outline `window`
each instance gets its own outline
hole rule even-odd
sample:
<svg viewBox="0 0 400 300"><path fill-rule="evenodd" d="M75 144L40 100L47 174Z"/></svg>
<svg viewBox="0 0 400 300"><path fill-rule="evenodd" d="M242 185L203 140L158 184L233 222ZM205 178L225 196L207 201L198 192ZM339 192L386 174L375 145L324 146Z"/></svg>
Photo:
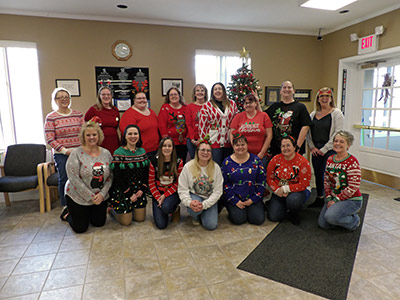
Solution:
<svg viewBox="0 0 400 300"><path fill-rule="evenodd" d="M4 150L8 145L20 143L40 143L44 144L43 121L42 105L41 100L37 53L36 44L32 43L5 41L0 41L0 146L0 150Z"/></svg>
<svg viewBox="0 0 400 300"><path fill-rule="evenodd" d="M242 66L242 60L238 52L222 52L207 50L196 50L195 63L195 68L196 84L204 84L209 91L209 96L211 89L212 85L217 82L222 82L226 88L231 81L231 75L234 75L238 69ZM249 57L248 62L250 68L251 59Z"/></svg>
<svg viewBox="0 0 400 300"><path fill-rule="evenodd" d="M368 69L363 72L362 109L362 125L374 126L388 128L400 128L400 63L392 63L372 69ZM360 145L377 149L397 151L400 151L400 132L397 131L369 129L362 129L361 134Z"/></svg>

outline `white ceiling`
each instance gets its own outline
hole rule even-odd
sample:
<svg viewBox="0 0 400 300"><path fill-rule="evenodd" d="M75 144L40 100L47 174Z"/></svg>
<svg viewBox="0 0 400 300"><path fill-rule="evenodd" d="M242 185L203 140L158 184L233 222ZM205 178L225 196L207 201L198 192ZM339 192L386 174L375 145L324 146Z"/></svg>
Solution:
<svg viewBox="0 0 400 300"><path fill-rule="evenodd" d="M318 29L322 27L322 34L326 34L390 11L400 8L400 0L360 0L343 8L351 11L345 14L339 14L339 11L325 11L298 7L298 0L148 0L0 0L0 14L10 14L47 17L136 23L224 29L314 35L318 35ZM127 4L129 9L122 10L117 8L117 4Z"/></svg>

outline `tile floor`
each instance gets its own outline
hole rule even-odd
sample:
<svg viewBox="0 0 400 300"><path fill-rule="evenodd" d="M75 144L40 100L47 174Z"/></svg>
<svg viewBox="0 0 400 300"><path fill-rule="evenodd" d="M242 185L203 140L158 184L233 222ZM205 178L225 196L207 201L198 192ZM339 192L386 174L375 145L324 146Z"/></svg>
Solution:
<svg viewBox="0 0 400 300"><path fill-rule="evenodd" d="M267 221L261 226L233 226L226 220L226 210L221 214L219 227L216 231L208 232L191 224L191 220L183 211L180 223L170 225L167 230L161 231L154 228L150 215L150 205L145 223L136 223L128 227L122 227L109 217L104 228L90 228L88 232L78 235L73 233L67 224L59 219L61 208L56 206L50 213L40 214L37 201L12 202L10 209L0 203L0 299L52 299L136 299L146 300L199 299L232 300L239 299L323 299L306 292L236 269L236 267L277 224ZM349 292L348 299L400 299L400 203L392 199L400 196L400 191L387 188L363 181L361 191L370 194L366 217L358 250Z"/></svg>

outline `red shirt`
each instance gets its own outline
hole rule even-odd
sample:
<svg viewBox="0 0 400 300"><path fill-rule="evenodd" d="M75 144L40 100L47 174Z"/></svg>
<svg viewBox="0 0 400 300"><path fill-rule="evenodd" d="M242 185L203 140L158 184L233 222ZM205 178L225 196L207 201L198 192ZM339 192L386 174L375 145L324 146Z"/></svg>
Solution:
<svg viewBox="0 0 400 300"><path fill-rule="evenodd" d="M266 128L271 128L272 124L270 118L265 112L257 111L256 115L252 119L248 118L245 111L236 115L233 119L231 123L231 129L235 129L239 131L243 136L245 136L248 142L248 151L256 155L261 151L263 145L265 140L265 136Z"/></svg>
<svg viewBox="0 0 400 300"><path fill-rule="evenodd" d="M192 139L197 140L200 138L199 135L199 126L200 114L200 110L202 107L202 105L200 105L193 103L191 103L187 105L186 112L186 122L188 130L188 137L189 137L191 141Z"/></svg>
<svg viewBox="0 0 400 300"><path fill-rule="evenodd" d="M153 110L149 109L150 115L147 116L139 112L131 107L122 115L120 123L120 130L122 135L126 127L132 124L138 126L140 130L142 142L143 142L142 148L144 148L146 152L151 152L157 150L159 145L158 119L156 114Z"/></svg>
<svg viewBox="0 0 400 300"><path fill-rule="evenodd" d="M162 137L168 136L172 138L175 145L186 145L187 128L186 123L185 114L186 116L186 105L182 105L181 108L177 109L173 108L169 103L164 103L161 108L158 116L158 120L159 130Z"/></svg>
<svg viewBox="0 0 400 300"><path fill-rule="evenodd" d="M101 120L100 126L103 132L104 136L104 140L101 146L109 150L112 155L116 149L120 146L120 142L119 137L117 131L120 117L118 109L114 106L110 109L103 108L99 110L97 106L94 105L89 108L84 117L85 121L89 121L91 119L95 116L98 116Z"/></svg>

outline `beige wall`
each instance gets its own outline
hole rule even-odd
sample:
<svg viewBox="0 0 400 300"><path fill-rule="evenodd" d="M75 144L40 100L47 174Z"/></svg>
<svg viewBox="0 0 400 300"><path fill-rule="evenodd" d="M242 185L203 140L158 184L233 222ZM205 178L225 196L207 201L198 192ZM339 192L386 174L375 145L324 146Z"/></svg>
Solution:
<svg viewBox="0 0 400 300"><path fill-rule="evenodd" d="M189 102L194 83L194 55L196 49L205 49L225 51L239 51L244 45L251 53L253 70L263 88L267 85L278 85L286 79L292 80L298 88L309 88L314 91L320 87L321 69L319 68L321 61L321 45L315 37L294 35L261 33L238 31L201 29L133 24L59 19L5 15L0 16L0 40L11 40L36 42L38 49L44 115L51 111L50 95L55 86L55 79L80 79L81 89L81 97L73 99L73 107L84 112L95 102L95 83L94 66L116 66L149 67L150 77L150 95L152 108L158 113L163 100L161 93L161 77L184 78L184 95ZM118 39L126 40L134 46L133 56L126 62L119 62L111 55L111 45Z"/></svg>
<svg viewBox="0 0 400 300"><path fill-rule="evenodd" d="M278 85L284 80L291 79L297 88L311 88L313 98L316 90L322 86L331 86L337 88L338 59L357 55L357 43L350 43L349 34L355 32L361 37L373 33L375 26L382 25L387 29L380 39L380 49L392 47L400 45L400 9L324 36L323 41L317 41L316 37L295 35L190 28L74 20L4 15L0 15L0 40L11 40L36 42L38 48L44 116L51 111L50 94L54 87L56 78L70 79L80 79L81 89L81 97L73 98L73 107L84 112L95 102L95 83L94 66L116 66L149 67L150 75L150 92L152 107L157 113L163 101L161 94L161 77L184 78L184 95L189 102L194 80L194 54L196 49L205 49L225 51L239 51L244 45L251 53L253 70L263 88L267 85ZM131 43L134 49L133 56L126 62L117 61L111 54L111 45L121 38ZM313 108L312 102L306 104L311 112Z"/></svg>

